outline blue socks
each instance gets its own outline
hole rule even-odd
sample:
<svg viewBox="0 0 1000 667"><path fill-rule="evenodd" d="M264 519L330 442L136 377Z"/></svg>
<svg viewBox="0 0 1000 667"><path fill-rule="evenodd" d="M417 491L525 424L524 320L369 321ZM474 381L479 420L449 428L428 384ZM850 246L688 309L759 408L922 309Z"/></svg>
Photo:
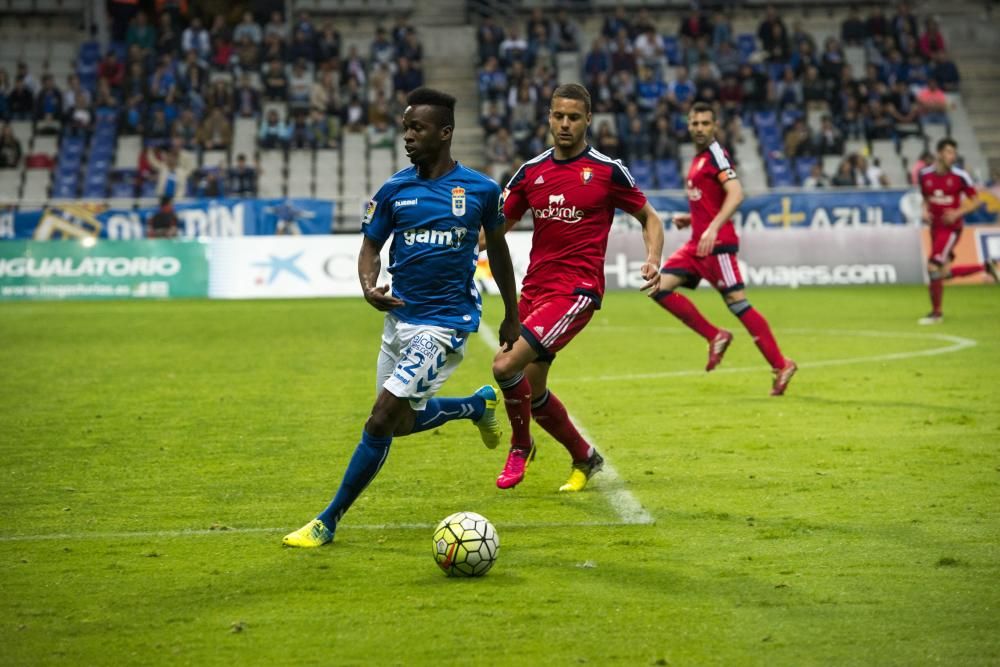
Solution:
<svg viewBox="0 0 1000 667"><path fill-rule="evenodd" d="M331 503L317 518L333 533L336 529L337 523L343 515L379 472L388 455L392 437L374 437L363 431L361 439L344 474L340 487Z"/></svg>
<svg viewBox="0 0 1000 667"><path fill-rule="evenodd" d="M467 418L476 421L482 418L485 408L485 399L477 394L462 398L433 398L429 399L424 410L415 413L415 419L411 434L434 428L451 420Z"/></svg>

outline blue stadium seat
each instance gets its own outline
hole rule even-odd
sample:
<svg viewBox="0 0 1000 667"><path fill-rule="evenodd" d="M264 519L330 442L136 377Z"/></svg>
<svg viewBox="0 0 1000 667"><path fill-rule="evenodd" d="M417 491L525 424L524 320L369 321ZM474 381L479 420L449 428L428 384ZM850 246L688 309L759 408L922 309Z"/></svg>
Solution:
<svg viewBox="0 0 1000 667"><path fill-rule="evenodd" d="M769 126L774 127L777 123L777 117L774 111L759 111L753 114L753 124L759 131L764 127Z"/></svg>
<svg viewBox="0 0 1000 667"><path fill-rule="evenodd" d="M659 188L676 188L681 182L677 162L670 159L662 159L654 162L654 174Z"/></svg>
<svg viewBox="0 0 1000 667"><path fill-rule="evenodd" d="M103 198L107 197L108 191L107 183L105 181L93 182L88 181L85 185L81 196L85 198Z"/></svg>
<svg viewBox="0 0 1000 667"><path fill-rule="evenodd" d="M756 49L756 43L755 36L751 33L742 33L737 36L737 48L744 59L748 58Z"/></svg>
<svg viewBox="0 0 1000 667"><path fill-rule="evenodd" d="M767 71L769 78L773 81L778 81L783 78L785 69L787 65L783 63L769 63L767 66Z"/></svg>
<svg viewBox="0 0 1000 667"><path fill-rule="evenodd" d="M143 182L140 191L140 197L154 197L156 194L156 181L147 180Z"/></svg>
<svg viewBox="0 0 1000 667"><path fill-rule="evenodd" d="M800 184L809 176L814 165L818 163L818 159L812 156L796 158L794 162L795 173L797 180Z"/></svg>
<svg viewBox="0 0 1000 667"><path fill-rule="evenodd" d="M664 51L670 65L675 66L681 64L681 57L679 43L678 39L676 35L663 35L664 45Z"/></svg>
<svg viewBox="0 0 1000 667"><path fill-rule="evenodd" d="M653 189L653 171L651 161L644 159L637 159L631 161L629 168L630 171L640 189Z"/></svg>
<svg viewBox="0 0 1000 667"><path fill-rule="evenodd" d="M803 118L803 112L798 109L784 109L781 114L781 124L783 128L787 128L792 125L798 120Z"/></svg>
<svg viewBox="0 0 1000 667"><path fill-rule="evenodd" d="M52 198L75 198L78 192L77 183L75 179L59 179L53 184L52 193Z"/></svg>
<svg viewBox="0 0 1000 667"><path fill-rule="evenodd" d="M101 59L100 44L95 41L90 41L80 44L79 59L80 63L95 64Z"/></svg>

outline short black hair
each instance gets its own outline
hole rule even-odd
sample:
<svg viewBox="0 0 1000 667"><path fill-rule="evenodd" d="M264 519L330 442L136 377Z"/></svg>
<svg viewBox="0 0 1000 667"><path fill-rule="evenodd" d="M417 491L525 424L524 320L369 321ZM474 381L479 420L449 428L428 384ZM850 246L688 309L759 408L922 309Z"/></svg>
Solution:
<svg viewBox="0 0 1000 667"><path fill-rule="evenodd" d="M711 113L714 122L716 119L716 113L714 107L706 102L700 101L692 105L689 114L690 115L697 113Z"/></svg>
<svg viewBox="0 0 1000 667"><path fill-rule="evenodd" d="M556 98L562 98L578 100L584 103L586 113L591 113L591 98L590 94L584 86L574 83L570 83L557 86L551 96L553 100Z"/></svg>
<svg viewBox="0 0 1000 667"><path fill-rule="evenodd" d="M947 146L951 146L953 148L957 150L957 142L953 139L949 137L945 137L938 141L936 147L936 151L939 152Z"/></svg>
<svg viewBox="0 0 1000 667"><path fill-rule="evenodd" d="M407 105L412 106L424 105L435 107L439 127L455 127L454 113L456 102L455 97L441 91L427 87L418 87L408 94L406 99Z"/></svg>

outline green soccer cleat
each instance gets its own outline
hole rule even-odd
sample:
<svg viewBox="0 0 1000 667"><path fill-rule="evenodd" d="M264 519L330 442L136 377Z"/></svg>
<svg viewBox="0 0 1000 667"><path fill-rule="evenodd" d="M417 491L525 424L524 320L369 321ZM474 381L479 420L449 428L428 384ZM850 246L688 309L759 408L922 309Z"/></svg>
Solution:
<svg viewBox="0 0 1000 667"><path fill-rule="evenodd" d="M301 528L287 535L283 539L283 545L288 547L309 548L319 547L325 544L332 542L334 535L319 519L314 519Z"/></svg>
<svg viewBox="0 0 1000 667"><path fill-rule="evenodd" d="M497 391L492 385L485 385L474 393L485 400L485 409L483 415L478 421L474 422L480 431L481 438L485 446L490 449L495 449L500 442L503 434L502 428L496 418Z"/></svg>

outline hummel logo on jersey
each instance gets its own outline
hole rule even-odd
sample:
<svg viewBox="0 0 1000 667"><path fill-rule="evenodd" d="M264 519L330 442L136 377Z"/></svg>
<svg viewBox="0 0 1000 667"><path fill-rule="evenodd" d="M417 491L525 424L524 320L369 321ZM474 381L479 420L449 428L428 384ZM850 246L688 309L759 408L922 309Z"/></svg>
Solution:
<svg viewBox="0 0 1000 667"><path fill-rule="evenodd" d="M533 327L533 331L539 336L542 336L544 333L544 329L542 326L538 325L538 326Z"/></svg>
<svg viewBox="0 0 1000 667"><path fill-rule="evenodd" d="M583 217L583 212L579 210L574 206L566 206L566 198L564 194L548 195L548 207L543 209L537 208L532 208L532 212L535 219L544 219L571 224L579 222Z"/></svg>
<svg viewBox="0 0 1000 667"><path fill-rule="evenodd" d="M544 179L542 175L539 175L534 182L534 185L544 184Z"/></svg>
<svg viewBox="0 0 1000 667"><path fill-rule="evenodd" d="M406 199L396 200L394 203L394 207L396 208L404 206L413 206L418 204L418 199L415 198L411 199Z"/></svg>

